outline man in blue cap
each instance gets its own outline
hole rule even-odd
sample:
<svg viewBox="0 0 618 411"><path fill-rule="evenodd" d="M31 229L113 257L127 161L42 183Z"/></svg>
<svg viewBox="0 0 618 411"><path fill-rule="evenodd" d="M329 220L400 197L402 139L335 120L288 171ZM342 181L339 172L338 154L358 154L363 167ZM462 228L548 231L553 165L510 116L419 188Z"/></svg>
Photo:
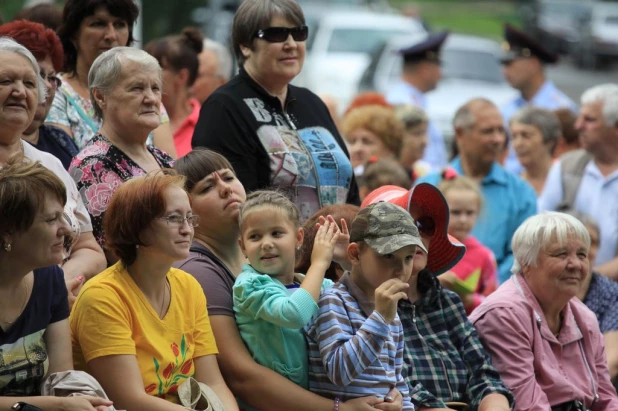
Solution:
<svg viewBox="0 0 618 411"><path fill-rule="evenodd" d="M431 33L422 41L399 51L404 61L402 79L385 95L390 104L411 104L426 110L426 104L425 93L435 89L442 76L440 65L440 50L449 32ZM443 135L434 123L430 120L428 131L429 139L424 158L432 167L437 169L447 165L447 155Z"/></svg>
<svg viewBox="0 0 618 411"><path fill-rule="evenodd" d="M568 108L577 114L577 107L575 103L555 86L553 82L547 79L545 74L544 65L557 63L559 57L545 48L542 44L507 23L504 28L505 40L503 44L504 53L501 58L504 77L511 86L520 92L520 96L509 102L501 108L502 114L507 124L512 116L520 109L527 105L533 106L550 110L555 110L561 108ZM510 171L519 174L522 169L511 147L505 166Z"/></svg>

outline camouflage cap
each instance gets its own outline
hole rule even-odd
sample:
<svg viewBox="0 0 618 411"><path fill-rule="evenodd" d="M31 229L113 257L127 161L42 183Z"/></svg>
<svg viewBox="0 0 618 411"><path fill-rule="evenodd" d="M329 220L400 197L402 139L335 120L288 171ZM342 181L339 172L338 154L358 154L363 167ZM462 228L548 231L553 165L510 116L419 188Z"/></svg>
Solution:
<svg viewBox="0 0 618 411"><path fill-rule="evenodd" d="M377 202L366 207L360 210L354 219L351 225L350 236L350 242L364 241L368 245L375 251L382 255L392 253L408 245L415 245L421 248L425 253L427 251L421 240L419 232L415 222L408 211L400 207L388 202Z"/></svg>

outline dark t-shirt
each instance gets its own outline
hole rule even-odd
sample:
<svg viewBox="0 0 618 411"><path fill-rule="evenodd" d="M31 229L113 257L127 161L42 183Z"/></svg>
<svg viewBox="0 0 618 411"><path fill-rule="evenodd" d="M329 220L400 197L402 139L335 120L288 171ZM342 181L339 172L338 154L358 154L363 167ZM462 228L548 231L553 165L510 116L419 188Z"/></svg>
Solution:
<svg viewBox="0 0 618 411"><path fill-rule="evenodd" d="M72 159L79 153L79 151L75 143L67 133L56 127L44 124L39 129L39 140L37 144L33 146L39 150L52 154L61 161L65 169L68 170Z"/></svg>
<svg viewBox="0 0 618 411"><path fill-rule="evenodd" d="M233 286L236 279L226 266L204 246L194 241L192 245L190 254L188 258L184 260L176 262L173 266L182 270L190 274L195 277L202 287L207 299L207 308L209 316L222 315L234 317L233 302Z"/></svg>
<svg viewBox="0 0 618 411"><path fill-rule="evenodd" d="M32 292L23 312L10 329L5 332L0 327L0 396L27 396L40 395L40 385L47 372L48 364L47 347L44 339L44 335L48 325L69 318L68 295L62 269L57 266L51 266L34 270L34 279Z"/></svg>
<svg viewBox="0 0 618 411"><path fill-rule="evenodd" d="M358 190L346 147L325 105L318 96L306 89L289 85L284 107L277 97L271 96L242 69L239 74L214 92L203 105L192 139L192 147L206 147L223 155L232 165L238 178L247 192L273 187L287 194L299 209L303 222L324 206L341 203L360 204Z"/></svg>

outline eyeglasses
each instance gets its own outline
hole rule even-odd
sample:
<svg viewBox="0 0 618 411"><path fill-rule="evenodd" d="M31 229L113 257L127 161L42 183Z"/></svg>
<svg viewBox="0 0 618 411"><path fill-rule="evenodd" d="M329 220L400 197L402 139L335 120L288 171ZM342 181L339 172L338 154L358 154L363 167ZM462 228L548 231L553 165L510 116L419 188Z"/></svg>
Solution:
<svg viewBox="0 0 618 411"><path fill-rule="evenodd" d="M160 217L160 219L166 221L168 226L179 227L183 225L186 220L189 226L194 227L199 226L200 220L200 216L195 215L184 217L180 215L171 215L166 217Z"/></svg>
<svg viewBox="0 0 618 411"><path fill-rule="evenodd" d="M420 233L421 233L427 236L433 236L435 232L435 222L432 217L427 216L423 216L416 220L416 225Z"/></svg>
<svg viewBox="0 0 618 411"><path fill-rule="evenodd" d="M272 27L260 30L258 30L254 37L260 38L269 42L274 43L278 43L285 42L291 33L293 39L298 42L307 40L308 36L308 26L300 26L298 27L289 28L285 27Z"/></svg>
<svg viewBox="0 0 618 411"><path fill-rule="evenodd" d="M47 81L51 84L52 88L57 89L62 85L62 81L61 80L56 74L52 75L46 75L45 73L41 73L41 77L45 80Z"/></svg>

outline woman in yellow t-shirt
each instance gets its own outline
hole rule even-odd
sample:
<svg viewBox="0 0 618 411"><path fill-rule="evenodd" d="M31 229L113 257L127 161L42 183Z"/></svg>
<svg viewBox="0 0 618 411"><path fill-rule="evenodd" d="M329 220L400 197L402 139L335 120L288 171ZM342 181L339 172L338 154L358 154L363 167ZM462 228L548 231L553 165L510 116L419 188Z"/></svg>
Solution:
<svg viewBox="0 0 618 411"><path fill-rule="evenodd" d="M215 356L218 352L206 309L206 299L198 282L186 272L171 267L173 262L187 257L194 232L193 228L199 223L199 217L193 216L189 199L183 188L184 178L170 171L158 171L125 182L113 195L104 220L107 247L119 257L120 261L95 277L84 286L77 299L70 317L74 361L77 369L87 370L99 381L116 407L130 411L161 411L184 410L178 403L177 388L190 376L210 386L221 400L227 411L238 411L238 405L222 378Z"/></svg>

